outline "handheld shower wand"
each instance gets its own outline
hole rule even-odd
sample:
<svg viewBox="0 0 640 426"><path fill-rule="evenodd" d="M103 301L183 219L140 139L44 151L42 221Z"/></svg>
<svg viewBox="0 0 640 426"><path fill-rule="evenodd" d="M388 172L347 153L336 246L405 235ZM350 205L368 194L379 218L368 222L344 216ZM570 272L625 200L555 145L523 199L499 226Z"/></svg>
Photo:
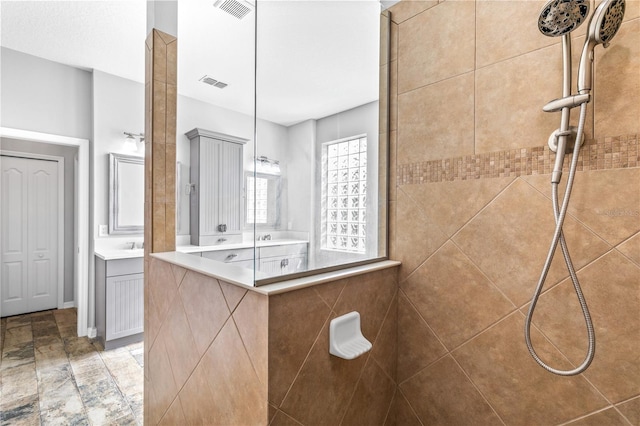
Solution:
<svg viewBox="0 0 640 426"><path fill-rule="evenodd" d="M578 161L581 142L583 138L587 104L590 100L590 93L593 83L593 63L595 46L602 43L605 48L621 26L625 8L625 0L604 0L596 9L590 20L586 43L583 49L578 72L578 94L572 96L567 89L567 75L569 80L571 71L570 58L570 47L567 34L563 34L564 81L563 90L563 98L552 101L542 109L548 112L562 110L560 129L551 136L558 140L554 170L552 174L552 200L556 225L550 248L540 277L532 298L525 323L525 339L529 352L536 362L548 371L558 375L569 376L583 373L592 362L595 352L595 335L590 315L564 238L562 229L568 206ZM530 331L533 314L549 270L558 243L560 243L565 262L585 319L588 337L587 355L581 365L571 370L561 370L550 367L536 353L531 341ZM558 202L558 185L560 181L565 148L566 137L573 133L568 127L570 109L580 105L580 115L566 189L561 209ZM555 0L547 4L554 4L561 0ZM572 29L577 26L566 25ZM564 0L565 3L573 0Z"/></svg>
<svg viewBox="0 0 640 426"><path fill-rule="evenodd" d="M625 0L604 0L596 9L590 20L588 30L587 37L580 60L578 71L578 94L585 94L591 91L593 83L593 72L594 52L597 44L602 44L605 49L619 29L625 12Z"/></svg>

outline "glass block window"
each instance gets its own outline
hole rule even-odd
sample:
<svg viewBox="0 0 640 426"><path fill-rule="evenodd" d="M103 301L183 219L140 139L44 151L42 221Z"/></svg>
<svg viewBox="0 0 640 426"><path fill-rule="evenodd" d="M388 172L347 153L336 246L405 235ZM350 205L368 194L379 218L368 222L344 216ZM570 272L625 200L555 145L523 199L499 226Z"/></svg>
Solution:
<svg viewBox="0 0 640 426"><path fill-rule="evenodd" d="M268 180L264 178L249 176L247 178L247 200L255 200L255 204L250 201L246 203L246 222L250 224L266 224L268 216Z"/></svg>
<svg viewBox="0 0 640 426"><path fill-rule="evenodd" d="M323 237L322 248L328 250L343 251L357 253L365 253L366 247L366 225L367 159L367 138L363 136L323 144L322 151L322 233Z"/></svg>

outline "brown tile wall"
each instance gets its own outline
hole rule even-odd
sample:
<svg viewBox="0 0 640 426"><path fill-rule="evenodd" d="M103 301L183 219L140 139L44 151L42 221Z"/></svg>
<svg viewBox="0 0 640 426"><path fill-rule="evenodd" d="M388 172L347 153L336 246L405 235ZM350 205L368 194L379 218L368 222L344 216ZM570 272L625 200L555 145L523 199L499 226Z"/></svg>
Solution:
<svg viewBox="0 0 640 426"><path fill-rule="evenodd" d="M154 29L149 35L145 44L145 62L146 66L145 85L145 214L145 247L149 253L171 251L175 250L175 193L176 137L177 75L177 39L173 36Z"/></svg>
<svg viewBox="0 0 640 426"><path fill-rule="evenodd" d="M392 401L396 392L397 291L396 268L395 268L269 297L269 397L271 425L383 425L388 419ZM355 310L360 312L362 333L374 345L371 351L353 360L344 360L329 354L329 324L332 319Z"/></svg>
<svg viewBox="0 0 640 426"><path fill-rule="evenodd" d="M638 135L640 131L640 1L627 1L625 20L609 48L596 47L594 98L588 108L585 144L564 229L567 242L594 321L597 341L595 360L584 374L568 378L547 373L531 359L523 339L524 318L554 231L549 168L555 156L545 146L550 133L558 127L559 114L542 113L541 107L559 95L561 88L561 46L558 39L544 37L536 30L536 18L545 1L403 1L392 8L391 148L390 239L391 258L399 260L397 392L393 405L397 425L424 424L565 424L640 424L640 252L640 169L638 161ZM541 357L559 369L581 364L586 351L586 330L561 254L556 255L534 317L533 342ZM586 24L573 35L574 70L583 44Z"/></svg>
<svg viewBox="0 0 640 426"><path fill-rule="evenodd" d="M537 147L521 148L498 152L484 153L436 160L399 164L397 168L397 185L426 183L459 180L544 174L550 174L554 165L555 154L548 145ZM576 171L601 170L635 167L640 166L640 150L638 144L638 134L587 141L580 149ZM571 154L564 157L563 171L568 172L571 159Z"/></svg>
<svg viewBox="0 0 640 426"><path fill-rule="evenodd" d="M270 297L261 295L152 258L146 309L145 347L148 351L145 367L145 424L278 425L286 424L383 425L390 415L392 402L396 392L397 292L396 269L381 271ZM361 312L363 334L374 344L371 351L355 360L342 360L329 354L329 324L331 319L354 310Z"/></svg>
<svg viewBox="0 0 640 426"><path fill-rule="evenodd" d="M253 425L266 424L268 415L267 394L267 343L268 301L267 297L209 277L151 258L146 310L145 349L147 357L145 361L145 424L181 425L186 424Z"/></svg>
<svg viewBox="0 0 640 426"><path fill-rule="evenodd" d="M145 201L144 209L145 219L144 239L146 243L144 260L145 280L145 346L144 353L145 375L144 400L146 407L155 407L151 417L145 409L145 424L156 424L167 408L163 406L164 400L159 404L157 393L152 393L149 378L153 376L154 380L167 379L167 375L155 369L150 371L151 348L148 336L161 326L159 312L164 313L165 305L158 311L154 306L150 288L154 285L162 285L162 282L152 283L149 277L156 275L149 257L150 253L175 250L175 189L177 78L177 40L174 36L154 29L149 34L145 42ZM157 348L154 352L154 362L160 362L160 352ZM169 388L168 393L171 394L177 389ZM167 362L166 355L161 361ZM167 275L166 280L173 279Z"/></svg>

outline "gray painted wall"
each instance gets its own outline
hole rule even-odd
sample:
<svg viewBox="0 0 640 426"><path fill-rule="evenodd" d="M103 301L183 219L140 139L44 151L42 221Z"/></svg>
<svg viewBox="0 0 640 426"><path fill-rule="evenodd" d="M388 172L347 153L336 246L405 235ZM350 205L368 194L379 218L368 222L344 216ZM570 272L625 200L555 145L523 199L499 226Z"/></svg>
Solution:
<svg viewBox="0 0 640 426"><path fill-rule="evenodd" d="M2 47L0 52L2 56L1 67L1 112L0 121L3 127L13 128L85 139L91 139L92 128L91 89L91 72L64 65Z"/></svg>
<svg viewBox="0 0 640 426"><path fill-rule="evenodd" d="M25 153L39 154L64 157L64 302L74 302L74 185L74 159L78 151L78 147L73 147L47 144L4 138L0 138L0 145L3 150Z"/></svg>
<svg viewBox="0 0 640 426"><path fill-rule="evenodd" d="M312 198L314 175L316 126L317 120L308 120L289 127L288 131L286 164L287 170L286 185L288 190L286 197L289 215L288 222L282 226L290 226L291 230L311 232L313 220Z"/></svg>
<svg viewBox="0 0 640 426"><path fill-rule="evenodd" d="M1 58L0 89L2 95L0 101L0 124L4 127L91 140L92 130L92 76L91 72L47 60L2 47L0 51ZM66 212L73 212L73 160L78 148L2 139L2 149L53 155L65 156L65 268L65 287L64 302L74 301L73 274L73 215Z"/></svg>
<svg viewBox="0 0 640 426"><path fill-rule="evenodd" d="M125 131L133 133L144 133L144 84L95 70L93 74L93 105L94 117L93 132L94 148L93 152L94 182L94 225L92 234L94 238L132 238L137 237L142 238L143 233L127 236L120 235L104 237L100 237L98 233L98 225L109 225L109 152L144 156L144 147L139 143L139 151L135 153L123 151ZM143 205L145 200L139 200Z"/></svg>

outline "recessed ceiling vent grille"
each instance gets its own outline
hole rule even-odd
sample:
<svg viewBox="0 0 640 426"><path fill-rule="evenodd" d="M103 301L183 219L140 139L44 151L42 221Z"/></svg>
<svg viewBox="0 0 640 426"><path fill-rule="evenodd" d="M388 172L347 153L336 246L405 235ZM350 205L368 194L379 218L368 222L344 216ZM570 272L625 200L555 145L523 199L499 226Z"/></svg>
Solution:
<svg viewBox="0 0 640 426"><path fill-rule="evenodd" d="M206 84L222 89L228 86L228 84L217 80L205 75L198 81L201 81Z"/></svg>
<svg viewBox="0 0 640 426"><path fill-rule="evenodd" d="M218 0L214 3L214 7L218 8L239 19L243 18L250 13L253 8L252 4L246 1L242 0Z"/></svg>

